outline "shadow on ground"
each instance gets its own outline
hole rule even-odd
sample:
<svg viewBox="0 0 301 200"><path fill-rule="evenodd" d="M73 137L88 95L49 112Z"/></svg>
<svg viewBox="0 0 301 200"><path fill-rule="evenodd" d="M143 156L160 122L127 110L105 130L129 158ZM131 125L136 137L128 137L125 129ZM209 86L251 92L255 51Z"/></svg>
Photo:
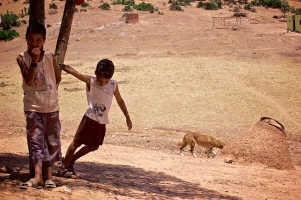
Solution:
<svg viewBox="0 0 301 200"><path fill-rule="evenodd" d="M55 177L58 187L65 186L73 190L77 190L81 189L85 190L97 190L108 194L109 193L137 199L144 199L154 197L161 199L186 198L191 199L240 199L236 197L222 194L216 191L201 187L197 184L188 182L161 172L151 171L147 171L141 168L138 168L127 165L120 165L104 164L92 162L78 162L75 167L79 175L79 178L75 180L58 177ZM24 182L29 178L28 171L28 157L14 154L0 154L0 174L11 174L8 176L1 176L0 183L0 188L1 190L5 189L12 193L17 192L18 188L14 187L9 187L9 185L14 185L18 181Z"/></svg>

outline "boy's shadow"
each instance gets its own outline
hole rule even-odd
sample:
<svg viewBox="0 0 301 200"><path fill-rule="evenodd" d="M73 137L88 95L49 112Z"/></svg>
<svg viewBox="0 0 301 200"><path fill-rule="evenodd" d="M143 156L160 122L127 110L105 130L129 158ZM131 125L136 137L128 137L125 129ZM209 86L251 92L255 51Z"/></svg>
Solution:
<svg viewBox="0 0 301 200"><path fill-rule="evenodd" d="M56 178L58 187L65 186L74 190L77 188L84 188L87 190L95 190L138 199L155 197L161 199L187 198L192 199L241 199L234 196L222 194L216 191L205 188L196 183L192 183L167 174L162 172L152 171L148 171L144 169L125 165L104 164L93 162L76 162L75 169L79 176L77 181L70 181L70 179L54 177ZM0 154L0 186L4 182L8 181L13 182L17 180L24 182L30 178L29 173L29 161L28 156L22 156L14 154ZM54 167L54 171L58 168L56 167Z"/></svg>

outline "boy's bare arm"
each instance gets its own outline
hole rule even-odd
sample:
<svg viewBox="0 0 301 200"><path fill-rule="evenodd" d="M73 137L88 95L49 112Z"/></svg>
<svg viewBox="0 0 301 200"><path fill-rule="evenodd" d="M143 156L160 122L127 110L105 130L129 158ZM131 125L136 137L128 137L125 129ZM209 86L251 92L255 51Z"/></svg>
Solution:
<svg viewBox="0 0 301 200"><path fill-rule="evenodd" d="M25 62L21 55L17 56L17 62L21 71L21 72L26 84L29 86L33 86L34 84L36 71L36 67L31 67L29 68L27 67Z"/></svg>
<svg viewBox="0 0 301 200"><path fill-rule="evenodd" d="M132 122L130 118L129 113L128 113L126 105L123 99L122 98L118 88L118 84L116 87L115 93L114 91L114 95L119 106L124 114L126 118L126 121L128 128L129 131L132 127Z"/></svg>
<svg viewBox="0 0 301 200"><path fill-rule="evenodd" d="M64 64L60 64L61 69L66 72L74 76L80 80L84 82L88 85L90 85L90 76L81 74L82 73L78 72L70 66Z"/></svg>
<svg viewBox="0 0 301 200"><path fill-rule="evenodd" d="M57 63L54 55L53 58L53 65L56 79L56 83L58 86L61 81L61 74L57 65Z"/></svg>

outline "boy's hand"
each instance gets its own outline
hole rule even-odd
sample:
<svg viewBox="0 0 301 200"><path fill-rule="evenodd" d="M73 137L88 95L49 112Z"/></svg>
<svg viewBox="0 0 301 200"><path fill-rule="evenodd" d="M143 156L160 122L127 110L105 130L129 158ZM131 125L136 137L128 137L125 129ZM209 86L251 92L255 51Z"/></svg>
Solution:
<svg viewBox="0 0 301 200"><path fill-rule="evenodd" d="M39 60L41 52L39 48L35 48L31 50L33 51L31 53L32 63L37 63Z"/></svg>
<svg viewBox="0 0 301 200"><path fill-rule="evenodd" d="M126 121L128 128L129 131L132 127L132 122L130 118L126 118Z"/></svg>

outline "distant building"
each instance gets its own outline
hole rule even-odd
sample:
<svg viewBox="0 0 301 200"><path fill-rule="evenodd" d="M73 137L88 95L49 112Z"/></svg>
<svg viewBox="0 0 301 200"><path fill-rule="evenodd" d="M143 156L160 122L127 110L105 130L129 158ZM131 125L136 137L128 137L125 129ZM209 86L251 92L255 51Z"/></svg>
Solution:
<svg viewBox="0 0 301 200"><path fill-rule="evenodd" d="M137 14L129 13L131 14L126 14L126 23L138 23L139 22L138 13Z"/></svg>
<svg viewBox="0 0 301 200"><path fill-rule="evenodd" d="M287 29L291 31L295 31L295 15L289 15L291 16L287 16Z"/></svg>
<svg viewBox="0 0 301 200"><path fill-rule="evenodd" d="M287 16L287 29L291 31L295 31L301 33L301 14L299 14L295 15Z"/></svg>

